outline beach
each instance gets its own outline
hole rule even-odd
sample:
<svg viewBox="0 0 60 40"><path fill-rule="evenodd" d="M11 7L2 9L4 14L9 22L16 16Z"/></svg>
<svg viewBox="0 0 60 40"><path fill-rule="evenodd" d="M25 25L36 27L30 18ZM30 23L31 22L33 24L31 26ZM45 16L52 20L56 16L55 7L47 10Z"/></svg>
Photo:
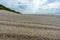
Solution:
<svg viewBox="0 0 60 40"><path fill-rule="evenodd" d="M30 14L18 14L11 12L3 10L0 10L0 40L60 40L60 16L58 15L44 15Z"/></svg>

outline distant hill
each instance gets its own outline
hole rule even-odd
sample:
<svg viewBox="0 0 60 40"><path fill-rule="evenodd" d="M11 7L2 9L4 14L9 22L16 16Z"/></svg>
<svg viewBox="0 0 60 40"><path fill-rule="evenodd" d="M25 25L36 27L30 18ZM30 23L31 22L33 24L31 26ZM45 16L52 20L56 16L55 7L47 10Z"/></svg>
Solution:
<svg viewBox="0 0 60 40"><path fill-rule="evenodd" d="M21 13L11 9L6 7L5 6L0 4L0 10L5 10L13 12L20 14L21 14Z"/></svg>

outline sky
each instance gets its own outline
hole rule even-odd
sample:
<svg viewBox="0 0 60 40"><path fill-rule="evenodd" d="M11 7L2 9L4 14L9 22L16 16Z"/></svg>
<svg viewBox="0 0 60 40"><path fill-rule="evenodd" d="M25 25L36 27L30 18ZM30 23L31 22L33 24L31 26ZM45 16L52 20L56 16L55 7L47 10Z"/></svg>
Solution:
<svg viewBox="0 0 60 40"><path fill-rule="evenodd" d="M0 0L0 4L1 4L9 8L22 13L23 14L59 14L60 12L60 0Z"/></svg>

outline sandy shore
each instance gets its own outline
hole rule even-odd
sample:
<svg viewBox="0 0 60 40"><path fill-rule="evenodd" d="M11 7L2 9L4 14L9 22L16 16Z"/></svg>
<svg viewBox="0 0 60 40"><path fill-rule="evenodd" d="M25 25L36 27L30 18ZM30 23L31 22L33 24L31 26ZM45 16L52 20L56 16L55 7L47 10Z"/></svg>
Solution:
<svg viewBox="0 0 60 40"><path fill-rule="evenodd" d="M24 14L20 14L20 15L15 13L2 10L0 10L0 40L60 40L60 16L54 15L56 16L52 15L32 15Z"/></svg>

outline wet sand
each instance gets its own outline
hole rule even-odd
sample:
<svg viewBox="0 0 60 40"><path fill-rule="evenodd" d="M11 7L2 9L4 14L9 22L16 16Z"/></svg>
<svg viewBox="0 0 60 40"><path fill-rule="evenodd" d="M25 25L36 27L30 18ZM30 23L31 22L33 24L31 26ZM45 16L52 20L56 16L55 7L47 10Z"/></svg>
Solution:
<svg viewBox="0 0 60 40"><path fill-rule="evenodd" d="M18 14L11 12L9 12L4 10L0 10L0 40L60 40L60 16L56 15L39 15L33 14L35 15L31 14L30 15L28 14Z"/></svg>

